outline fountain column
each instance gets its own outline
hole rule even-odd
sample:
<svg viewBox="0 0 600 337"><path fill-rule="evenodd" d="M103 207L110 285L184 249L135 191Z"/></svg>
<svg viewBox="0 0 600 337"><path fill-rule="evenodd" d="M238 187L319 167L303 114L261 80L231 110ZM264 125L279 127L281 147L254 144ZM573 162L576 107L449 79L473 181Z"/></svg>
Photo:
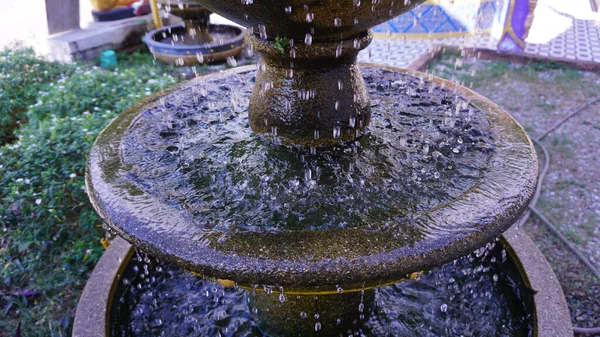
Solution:
<svg viewBox="0 0 600 337"><path fill-rule="evenodd" d="M275 137L283 143L305 146L320 146L350 140L359 136L369 123L371 115L369 98L357 60L358 53L369 45L373 36L370 30L359 35L342 40L331 40L315 41L309 33L303 41L281 39L261 38L252 34L247 37L254 49L262 56L262 64L258 73L250 102L249 113L250 125L255 132Z"/></svg>
<svg viewBox="0 0 600 337"><path fill-rule="evenodd" d="M275 289L271 294L263 291L249 291L250 305L261 329L274 336L330 336L347 335L361 328L364 322L368 321L375 305L375 289L363 290L358 289L341 293L335 291L327 292L296 293L292 291L287 293L279 293Z"/></svg>

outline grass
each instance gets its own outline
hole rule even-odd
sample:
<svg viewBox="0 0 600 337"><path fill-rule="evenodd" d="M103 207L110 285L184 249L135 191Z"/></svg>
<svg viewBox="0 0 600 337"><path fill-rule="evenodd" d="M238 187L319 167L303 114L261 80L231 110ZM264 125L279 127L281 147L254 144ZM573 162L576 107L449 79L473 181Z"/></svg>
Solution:
<svg viewBox="0 0 600 337"><path fill-rule="evenodd" d="M446 54L430 65L430 71L440 76L473 84L473 89L492 99L518 119L532 138L549 128L558 120L577 108L599 96L600 80L597 74L575 70L562 63L533 61L527 64L508 63L503 61L475 60L466 60L458 67L453 67L461 54ZM589 135L591 139L596 139L597 132L600 128L594 106L568 121L566 125L548 136L543 142L551 154L550 173L546 178L537 206L574 244L586 249L596 235L598 219L589 205L591 197L598 186L595 174L598 165L592 160L584 161L582 153L593 151L595 147L581 143L584 136ZM563 243L533 216L524 227L550 262L562 285L575 322L578 312L595 312L585 321L596 326L600 321L600 317L595 309L600 300L599 284L592 274Z"/></svg>
<svg viewBox="0 0 600 337"><path fill-rule="evenodd" d="M141 98L156 92L181 80L179 75L172 76L170 69L153 64L152 56L148 54L119 55L120 69L109 71L86 64L65 65L44 60L29 49L17 47L0 51L0 115L6 117L0 123L0 137L4 143L0 148L0 229L3 233L0 239L0 336L14 336L19 324L22 336L70 336L77 302L86 280L103 250L99 240L102 236L101 223L88 201L83 178L87 153L98 132L122 110Z"/></svg>

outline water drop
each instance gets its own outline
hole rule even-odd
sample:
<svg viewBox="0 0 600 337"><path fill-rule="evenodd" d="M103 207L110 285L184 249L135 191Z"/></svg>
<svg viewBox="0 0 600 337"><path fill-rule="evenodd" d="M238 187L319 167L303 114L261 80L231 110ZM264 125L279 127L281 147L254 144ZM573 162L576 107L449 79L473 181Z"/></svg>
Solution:
<svg viewBox="0 0 600 337"><path fill-rule="evenodd" d="M446 312L448 308L447 304L442 304L440 307L441 312L445 312L444 313Z"/></svg>
<svg viewBox="0 0 600 337"><path fill-rule="evenodd" d="M306 14L306 22L310 23L311 22L314 20L314 13L310 12Z"/></svg>
<svg viewBox="0 0 600 337"><path fill-rule="evenodd" d="M228 65L232 67L236 67L237 65L237 61L234 56L228 56L226 60Z"/></svg>
<svg viewBox="0 0 600 337"><path fill-rule="evenodd" d="M316 323L315 324L315 331L320 331L321 329L321 324L322 323L318 322Z"/></svg>
<svg viewBox="0 0 600 337"><path fill-rule="evenodd" d="M310 168L307 168L305 171L305 179L306 181L310 181L312 178L312 172ZM312 148L311 149L312 151Z"/></svg>
<svg viewBox="0 0 600 337"><path fill-rule="evenodd" d="M343 48L342 44L341 44L337 46L336 51L336 58L339 58L342 54Z"/></svg>
<svg viewBox="0 0 600 337"><path fill-rule="evenodd" d="M258 26L259 30L259 34L261 39L265 40L269 37L267 37L266 29L265 25L259 24Z"/></svg>
<svg viewBox="0 0 600 337"><path fill-rule="evenodd" d="M292 6L286 6L285 9L285 13L287 14L291 14L292 12Z"/></svg>
<svg viewBox="0 0 600 337"><path fill-rule="evenodd" d="M333 129L333 138L339 138L341 133L341 128L338 126L334 126Z"/></svg>
<svg viewBox="0 0 600 337"><path fill-rule="evenodd" d="M341 18L335 18L334 21L334 26L337 27L341 27L342 23L342 22Z"/></svg>
<svg viewBox="0 0 600 337"><path fill-rule="evenodd" d="M307 313L303 311L303 312L300 313L301 318L305 319L306 317L307 319Z"/></svg>
<svg viewBox="0 0 600 337"><path fill-rule="evenodd" d="M309 33L308 32L305 36L305 38L304 43L308 46L310 46L312 43L312 35Z"/></svg>

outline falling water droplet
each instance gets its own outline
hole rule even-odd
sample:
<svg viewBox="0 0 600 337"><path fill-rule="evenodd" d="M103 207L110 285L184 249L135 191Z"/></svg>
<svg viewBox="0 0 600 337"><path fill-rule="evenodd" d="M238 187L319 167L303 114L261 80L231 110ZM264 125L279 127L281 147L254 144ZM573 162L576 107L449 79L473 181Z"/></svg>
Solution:
<svg viewBox="0 0 600 337"><path fill-rule="evenodd" d="M236 67L237 65L237 61L234 56L228 56L226 60L228 65L232 67Z"/></svg>
<svg viewBox="0 0 600 337"><path fill-rule="evenodd" d="M265 40L269 37L267 37L266 29L265 25L261 24L258 25L259 30L259 34L261 39Z"/></svg>
<svg viewBox="0 0 600 337"><path fill-rule="evenodd" d="M314 20L314 13L310 12L306 14L306 22L310 23L311 22Z"/></svg>
<svg viewBox="0 0 600 337"><path fill-rule="evenodd" d="M283 303L286 301L286 298L284 294L282 293L281 292L279 296L279 300L282 304Z"/></svg>
<svg viewBox="0 0 600 337"><path fill-rule="evenodd" d="M343 48L342 44L339 44L336 49L336 58L339 58L342 54Z"/></svg>
<svg viewBox="0 0 600 337"><path fill-rule="evenodd" d="M321 329L321 324L320 322L316 322L315 325L315 331L320 331Z"/></svg>
<svg viewBox="0 0 600 337"><path fill-rule="evenodd" d="M333 138L339 138L341 133L341 128L338 126L334 126L333 129Z"/></svg>
<svg viewBox="0 0 600 337"><path fill-rule="evenodd" d="M309 33L308 32L305 36L305 38L304 43L308 46L310 46L312 43L312 35Z"/></svg>
<svg viewBox="0 0 600 337"><path fill-rule="evenodd" d="M306 181L310 181L312 178L312 172L310 168L307 168L305 171L305 179ZM311 149L312 151L312 148Z"/></svg>
<svg viewBox="0 0 600 337"><path fill-rule="evenodd" d="M446 312L448 308L447 304L442 304L440 307L441 312L445 312L444 313Z"/></svg>
<svg viewBox="0 0 600 337"><path fill-rule="evenodd" d="M352 128L356 127L355 126L355 121L356 121L355 117L350 117L349 120L349 126Z"/></svg>
<svg viewBox="0 0 600 337"><path fill-rule="evenodd" d="M198 52L196 55L197 60L198 58L199 63L204 63L204 58L202 53Z"/></svg>
<svg viewBox="0 0 600 337"><path fill-rule="evenodd" d="M306 316L308 316L306 312L304 312L304 311L300 313L300 317L304 319L308 317Z"/></svg>
<svg viewBox="0 0 600 337"><path fill-rule="evenodd" d="M285 9L285 13L287 14L291 14L292 12L292 6L286 6Z"/></svg>
<svg viewBox="0 0 600 337"><path fill-rule="evenodd" d="M337 27L341 27L342 23L342 19L340 18L334 18L334 26Z"/></svg>

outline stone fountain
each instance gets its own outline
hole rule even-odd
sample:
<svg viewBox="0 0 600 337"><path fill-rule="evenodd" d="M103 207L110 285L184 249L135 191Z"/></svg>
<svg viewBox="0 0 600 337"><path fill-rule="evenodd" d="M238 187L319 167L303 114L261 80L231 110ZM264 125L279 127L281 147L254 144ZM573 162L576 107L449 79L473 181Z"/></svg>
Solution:
<svg viewBox="0 0 600 337"><path fill-rule="evenodd" d="M298 1L204 0L201 6L247 27L247 38L262 60L258 68L250 66L195 79L140 102L115 119L98 138L90 154L86 182L91 202L111 231L151 255L208 278L248 290L252 312L262 330L272 335L333 335L358 329L372 312L376 288L419 276L420 272L464 256L500 236L526 208L536 186L538 160L526 132L509 115L492 102L466 88L432 76L389 67L356 64L357 55L372 39L371 27L409 10L423 1ZM305 324L297 314L318 307L317 324Z"/></svg>

